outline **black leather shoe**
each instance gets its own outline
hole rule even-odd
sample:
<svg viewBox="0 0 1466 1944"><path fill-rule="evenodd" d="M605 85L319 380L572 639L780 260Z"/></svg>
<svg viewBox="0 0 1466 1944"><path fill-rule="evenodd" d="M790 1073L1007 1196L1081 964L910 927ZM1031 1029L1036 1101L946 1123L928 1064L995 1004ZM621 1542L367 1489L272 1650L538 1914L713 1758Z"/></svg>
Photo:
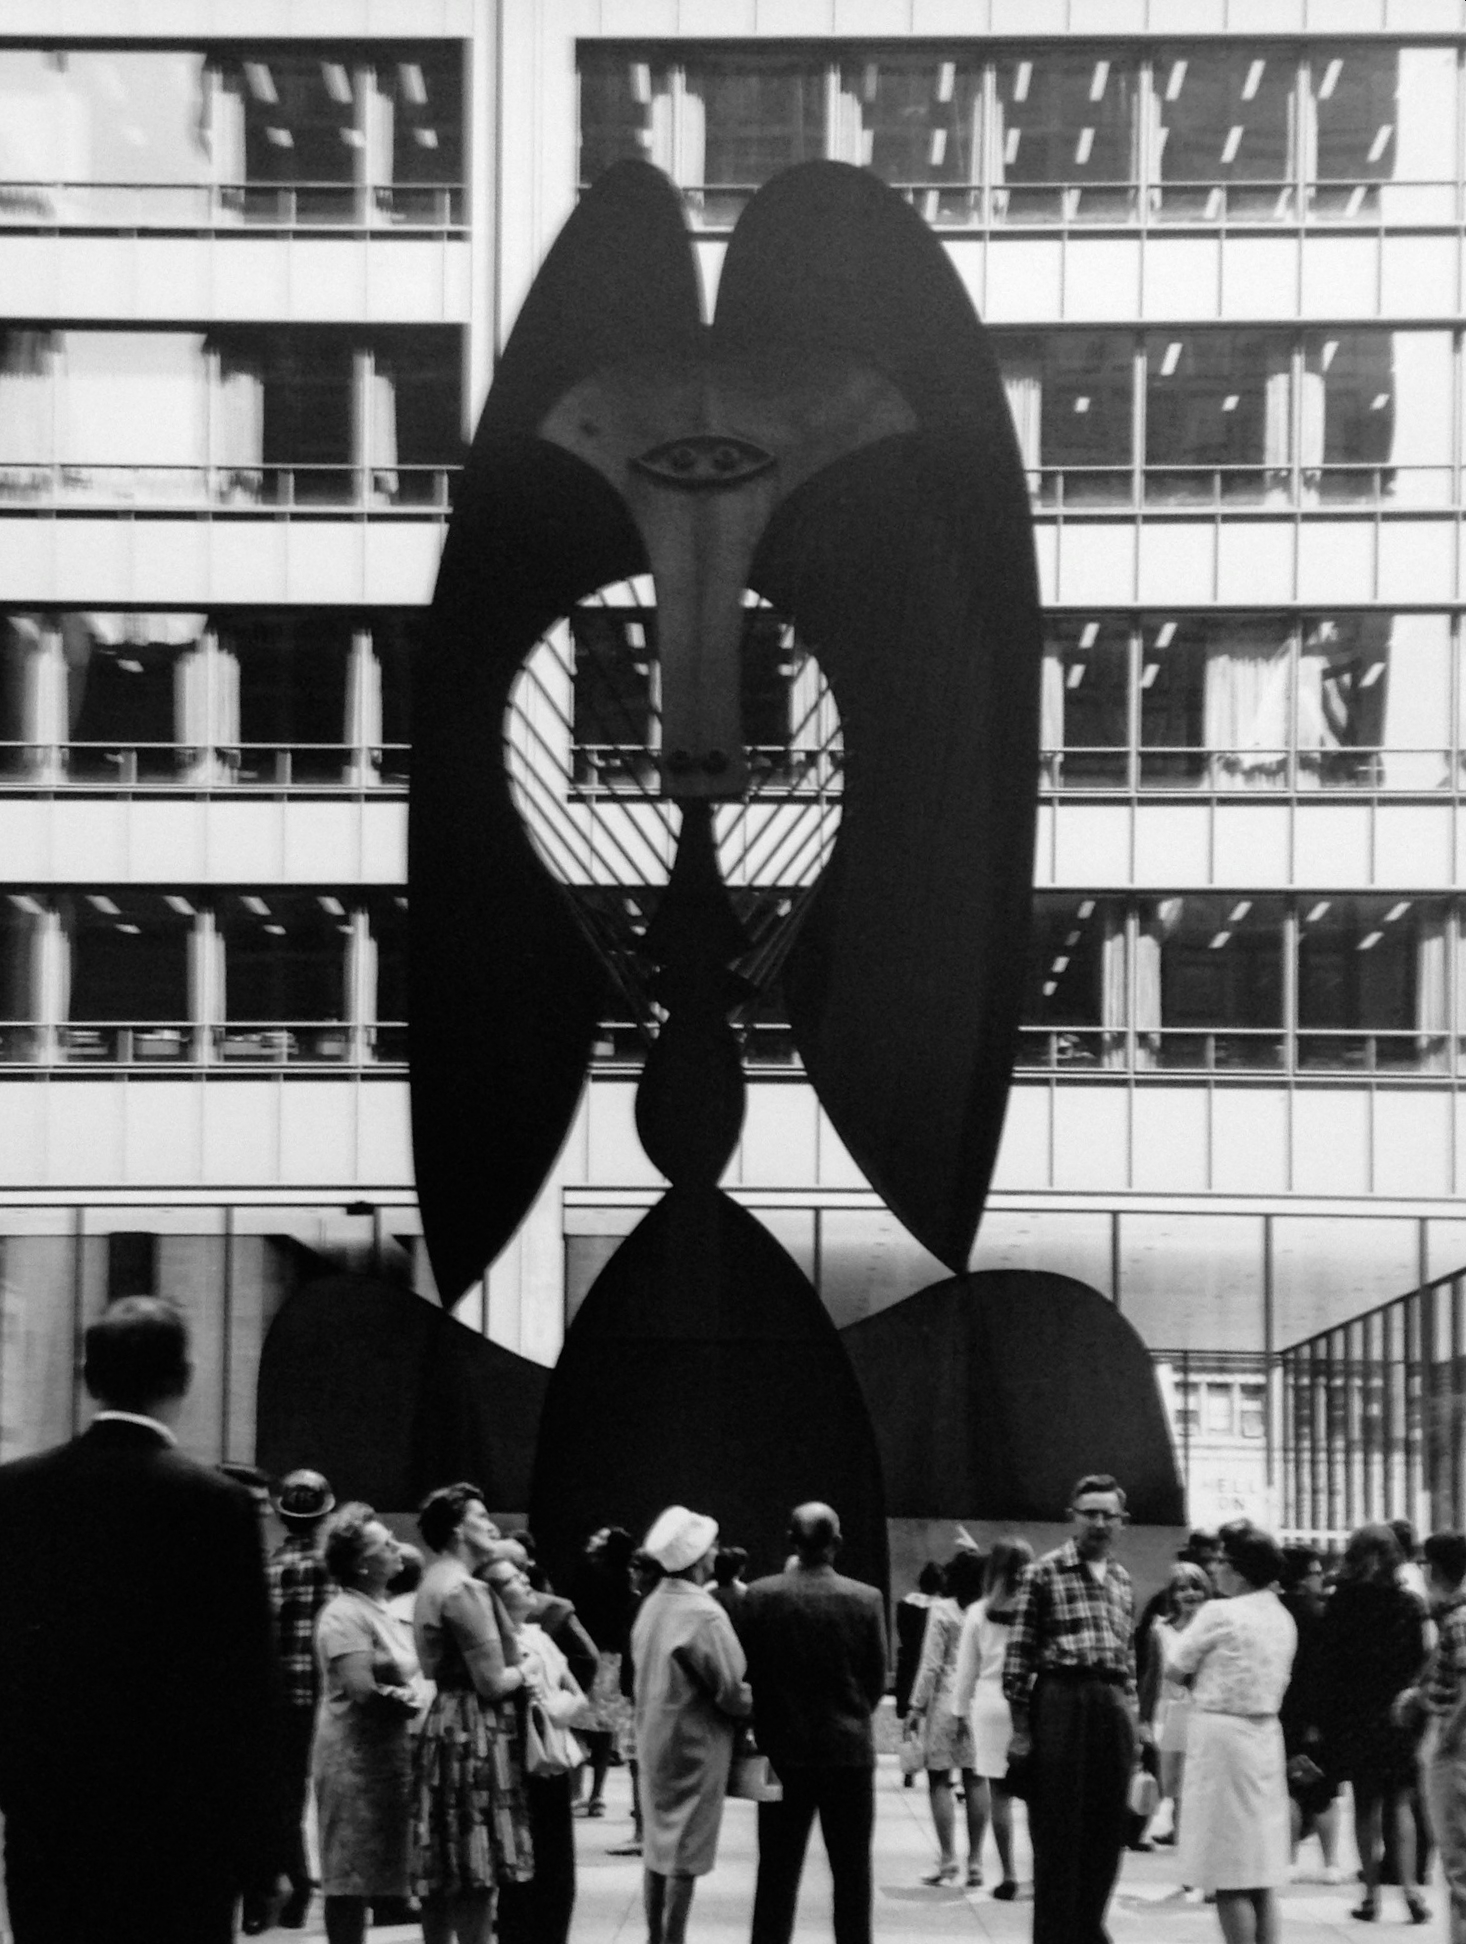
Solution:
<svg viewBox="0 0 1466 1944"><path fill-rule="evenodd" d="M259 1936L271 1927L271 1909L268 1903L258 1898L245 1898L241 1912L241 1931L244 1936Z"/></svg>
<svg viewBox="0 0 1466 1944"><path fill-rule="evenodd" d="M303 1929L312 1894L311 1886L293 1887L281 1908L276 1921L281 1928Z"/></svg>

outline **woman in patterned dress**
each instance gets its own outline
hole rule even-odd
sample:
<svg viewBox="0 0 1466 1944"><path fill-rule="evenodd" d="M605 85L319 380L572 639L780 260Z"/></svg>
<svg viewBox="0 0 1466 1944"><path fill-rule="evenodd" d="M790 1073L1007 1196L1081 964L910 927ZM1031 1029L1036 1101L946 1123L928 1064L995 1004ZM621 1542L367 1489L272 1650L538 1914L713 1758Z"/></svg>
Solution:
<svg viewBox="0 0 1466 1944"><path fill-rule="evenodd" d="M384 1590L400 1563L395 1540L369 1506L358 1502L339 1508L326 1526L324 1563L340 1589L321 1611L315 1626L315 1649L320 1672L320 1704L313 1746L313 1777L317 1796L326 1932L329 1944L363 1944L369 1903L407 1899L411 1781L410 1724L417 1710L417 1660L410 1631L390 1611Z"/></svg>
<svg viewBox="0 0 1466 1944"><path fill-rule="evenodd" d="M964 1613L982 1594L986 1562L978 1552L962 1551L949 1562L945 1576L946 1594L929 1608L922 1657L912 1693L908 1719L920 1724L932 1817L940 1849L937 1866L921 1879L931 1886L956 1881L960 1868L955 1852L955 1814L951 1769L960 1768L963 1774L969 1850L967 1881L970 1887L981 1883L980 1853L985 1827L984 1799L979 1790L970 1725L965 1712L960 1717L951 1710Z"/></svg>
<svg viewBox="0 0 1466 1944"><path fill-rule="evenodd" d="M434 1556L416 1593L414 1628L422 1671L438 1687L418 1738L414 1771L414 1885L423 1907L424 1944L489 1944L496 1886L529 1879L534 1868L525 1790L519 1697L534 1688L535 1675L520 1667L511 1631L505 1638L490 1590L473 1578L473 1569L496 1556L499 1538L477 1486L463 1482L431 1493L418 1513L421 1536Z"/></svg>
<svg viewBox="0 0 1466 1944"><path fill-rule="evenodd" d="M1033 1549L1023 1538L995 1539L985 1568L983 1597L966 1610L961 1631L951 1705L954 1713L967 1718L972 1738L975 1781L969 1780L966 1795L971 1862L979 1862L984 1825L990 1815L1003 1876L992 1893L998 1901L1013 1901L1019 1892L1014 1863L1012 1798L1005 1786L1012 1727L1011 1711L1002 1689L1002 1675L1019 1582L1033 1558Z"/></svg>

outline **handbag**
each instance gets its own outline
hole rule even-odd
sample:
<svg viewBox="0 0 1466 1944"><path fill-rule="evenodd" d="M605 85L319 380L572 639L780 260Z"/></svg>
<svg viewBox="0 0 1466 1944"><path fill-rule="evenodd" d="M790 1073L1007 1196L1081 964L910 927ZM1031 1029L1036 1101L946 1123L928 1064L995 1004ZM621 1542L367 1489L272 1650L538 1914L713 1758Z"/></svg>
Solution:
<svg viewBox="0 0 1466 1944"><path fill-rule="evenodd" d="M586 1760L585 1750L569 1728L554 1720L540 1697L536 1697L528 1704L525 1723L525 1766L528 1774L543 1777L566 1775Z"/></svg>
<svg viewBox="0 0 1466 1944"><path fill-rule="evenodd" d="M1138 1818L1149 1819L1159 1806L1160 1794L1158 1780L1143 1767L1137 1767L1132 1775L1129 1787L1128 1806L1131 1814Z"/></svg>
<svg viewBox="0 0 1466 1944"><path fill-rule="evenodd" d="M759 1802L782 1801L783 1789L767 1757L758 1750L751 1731L745 1730L735 1744L729 1769L725 1792L728 1797Z"/></svg>
<svg viewBox="0 0 1466 1944"><path fill-rule="evenodd" d="M920 1719L915 1716L908 1716L903 1728L902 1738L898 1752L901 1771L905 1775L917 1775L926 1767L924 1739Z"/></svg>

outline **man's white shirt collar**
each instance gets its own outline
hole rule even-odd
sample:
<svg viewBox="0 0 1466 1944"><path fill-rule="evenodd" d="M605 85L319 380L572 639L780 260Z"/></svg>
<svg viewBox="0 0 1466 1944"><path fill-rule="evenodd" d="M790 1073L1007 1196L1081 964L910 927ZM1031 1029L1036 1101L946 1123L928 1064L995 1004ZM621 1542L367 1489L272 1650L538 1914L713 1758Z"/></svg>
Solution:
<svg viewBox="0 0 1466 1944"><path fill-rule="evenodd" d="M115 1409L106 1409L96 1413L92 1422L119 1421L143 1426L160 1434L170 1446L176 1446L178 1441L172 1429L161 1421L151 1416Z"/></svg>

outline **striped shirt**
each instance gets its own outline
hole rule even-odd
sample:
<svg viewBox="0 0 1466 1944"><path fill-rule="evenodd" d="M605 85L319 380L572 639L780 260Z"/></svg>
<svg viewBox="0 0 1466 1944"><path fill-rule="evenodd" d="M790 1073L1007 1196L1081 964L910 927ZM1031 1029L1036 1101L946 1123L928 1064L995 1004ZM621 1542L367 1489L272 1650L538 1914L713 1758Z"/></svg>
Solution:
<svg viewBox="0 0 1466 1944"><path fill-rule="evenodd" d="M1081 1558L1073 1539L1027 1567L1019 1587L1003 1671L1003 1691L1009 1702L1026 1706L1035 1675L1052 1669L1090 1669L1114 1676L1132 1699L1137 1691L1132 1637L1134 1598L1129 1573L1111 1558L1101 1582Z"/></svg>
<svg viewBox="0 0 1466 1944"><path fill-rule="evenodd" d="M1437 1614L1438 1638L1422 1684L1422 1696L1433 1715L1445 1715L1453 1712L1463 1697L1462 1677L1466 1674L1466 1595L1462 1595Z"/></svg>

